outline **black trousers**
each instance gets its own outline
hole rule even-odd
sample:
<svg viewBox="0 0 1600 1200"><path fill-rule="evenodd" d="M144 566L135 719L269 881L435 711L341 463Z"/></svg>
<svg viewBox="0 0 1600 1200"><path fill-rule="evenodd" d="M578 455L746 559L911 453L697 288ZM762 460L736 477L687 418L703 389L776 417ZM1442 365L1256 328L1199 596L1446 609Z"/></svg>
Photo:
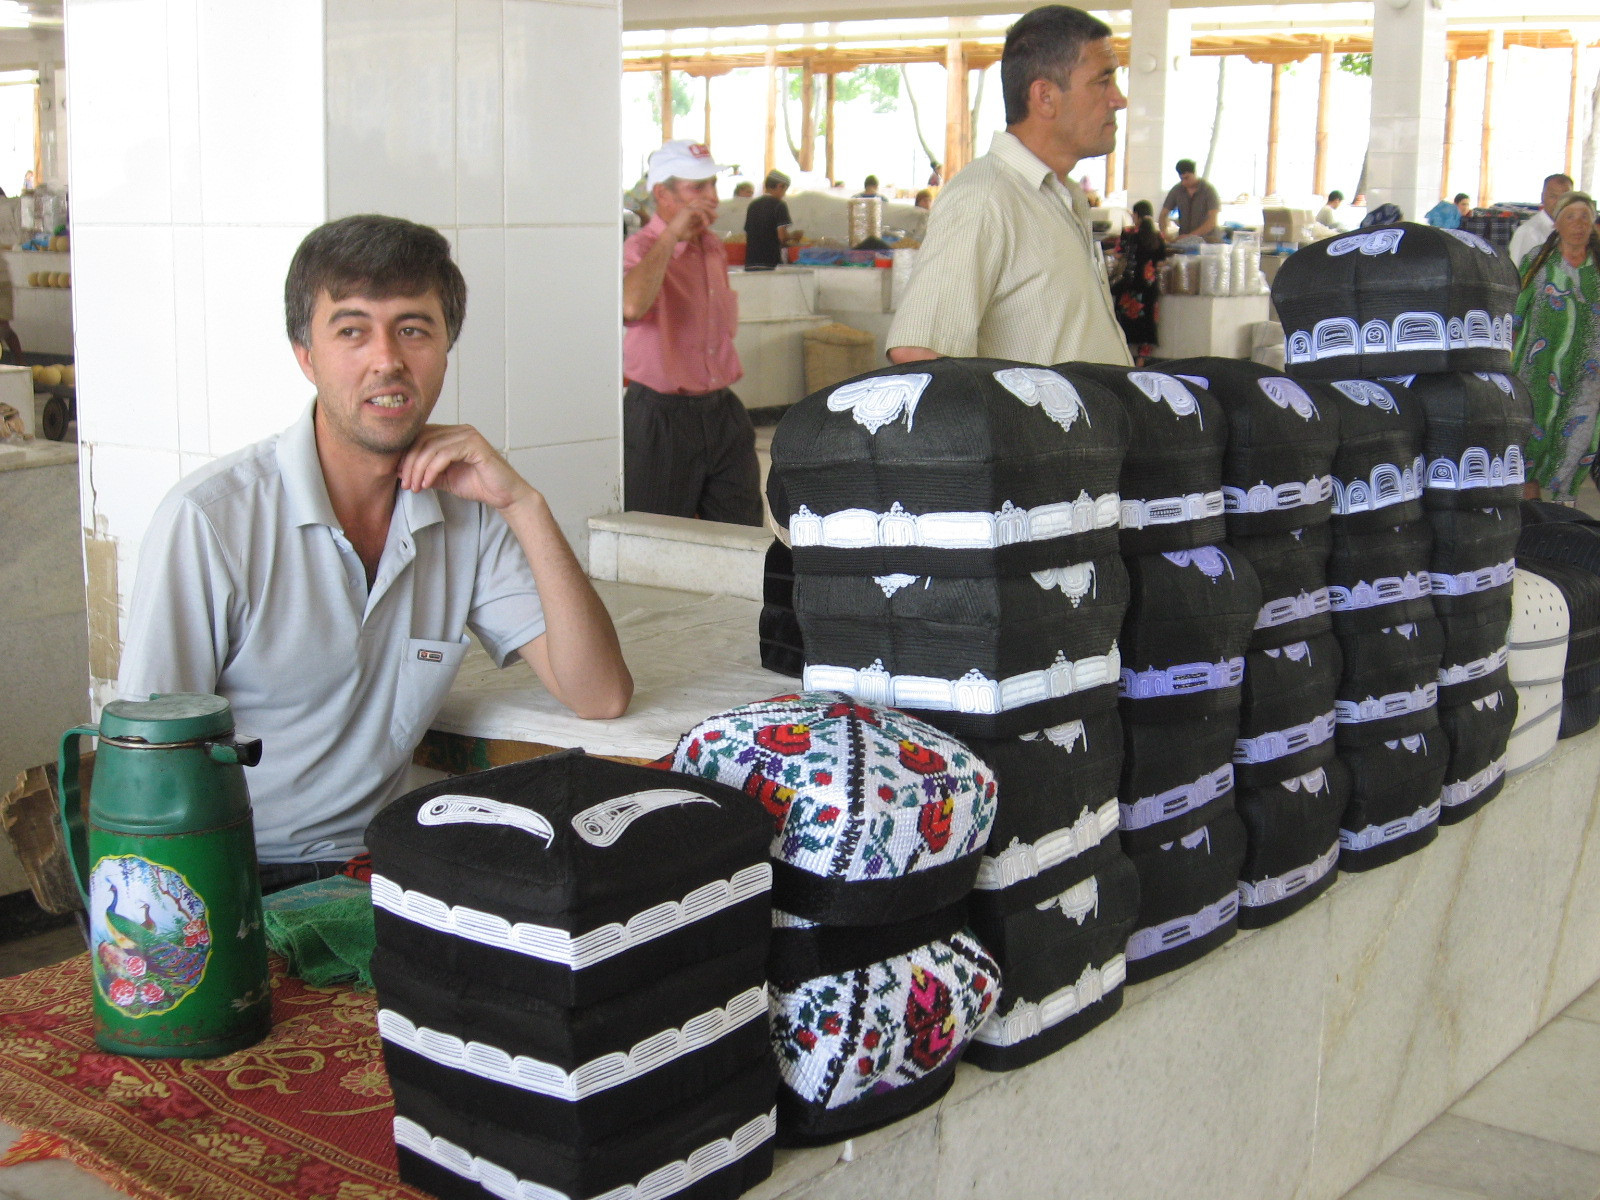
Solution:
<svg viewBox="0 0 1600 1200"><path fill-rule="evenodd" d="M624 395L624 508L631 510L756 526L765 524L752 422L741 400L729 388L698 396L667 395L633 382Z"/></svg>

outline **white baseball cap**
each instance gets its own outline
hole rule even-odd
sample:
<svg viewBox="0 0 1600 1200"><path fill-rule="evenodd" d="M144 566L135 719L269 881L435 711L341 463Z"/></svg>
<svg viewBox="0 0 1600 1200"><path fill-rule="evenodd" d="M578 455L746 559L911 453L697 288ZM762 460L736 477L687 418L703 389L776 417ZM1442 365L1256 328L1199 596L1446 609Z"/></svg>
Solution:
<svg viewBox="0 0 1600 1200"><path fill-rule="evenodd" d="M709 179L729 169L713 161L709 150L704 144L685 139L666 142L649 156L646 185L652 187L670 178L677 178L694 181Z"/></svg>

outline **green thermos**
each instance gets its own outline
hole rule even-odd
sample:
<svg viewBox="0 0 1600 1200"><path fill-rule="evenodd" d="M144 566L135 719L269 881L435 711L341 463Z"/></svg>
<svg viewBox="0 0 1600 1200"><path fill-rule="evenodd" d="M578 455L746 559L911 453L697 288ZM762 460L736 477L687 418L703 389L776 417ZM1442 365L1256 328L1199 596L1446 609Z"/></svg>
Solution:
<svg viewBox="0 0 1600 1200"><path fill-rule="evenodd" d="M234 735L231 707L216 695L177 693L107 704L98 726L80 726L63 734L60 750L61 818L88 917L97 1045L111 1052L146 1057L214 1057L252 1045L270 1032L271 1002L250 800L243 769L260 761L260 739ZM79 783L79 735L99 736L89 810L83 813Z"/></svg>

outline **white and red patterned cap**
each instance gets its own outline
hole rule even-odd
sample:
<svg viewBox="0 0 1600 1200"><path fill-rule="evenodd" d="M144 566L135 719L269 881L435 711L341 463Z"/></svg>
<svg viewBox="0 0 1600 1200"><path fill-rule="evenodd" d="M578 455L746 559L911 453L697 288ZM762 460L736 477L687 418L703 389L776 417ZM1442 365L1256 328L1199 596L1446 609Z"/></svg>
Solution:
<svg viewBox="0 0 1600 1200"><path fill-rule="evenodd" d="M708 146L685 138L666 142L649 156L647 175L647 186L652 187L671 178L699 181L711 178L729 169L714 162Z"/></svg>

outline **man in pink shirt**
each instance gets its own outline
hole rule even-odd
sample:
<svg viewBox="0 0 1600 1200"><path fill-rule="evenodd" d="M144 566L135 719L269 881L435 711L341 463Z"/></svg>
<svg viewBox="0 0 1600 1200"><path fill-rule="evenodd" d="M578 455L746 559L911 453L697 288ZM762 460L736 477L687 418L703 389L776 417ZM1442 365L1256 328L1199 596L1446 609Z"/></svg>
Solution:
<svg viewBox="0 0 1600 1200"><path fill-rule="evenodd" d="M624 367L629 383L624 399L624 502L626 509L760 526L764 522L753 426L742 402L730 388L743 374L733 341L737 325L737 298L728 283L726 256L721 239L709 229L717 213L716 175L722 171L704 146L686 140L667 142L650 156L647 178L656 211L648 223L624 243Z"/></svg>

